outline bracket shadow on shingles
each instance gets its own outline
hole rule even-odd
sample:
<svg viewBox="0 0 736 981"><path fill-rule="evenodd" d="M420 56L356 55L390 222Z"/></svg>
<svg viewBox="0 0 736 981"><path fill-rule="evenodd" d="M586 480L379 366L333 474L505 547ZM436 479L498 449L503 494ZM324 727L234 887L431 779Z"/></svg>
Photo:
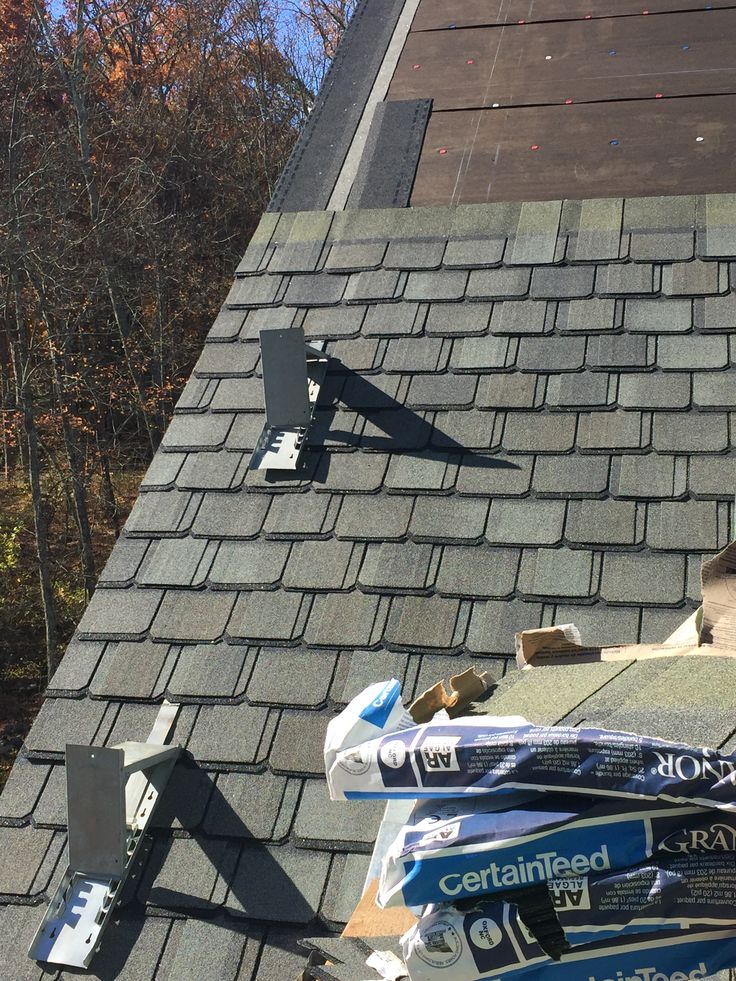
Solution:
<svg viewBox="0 0 736 981"><path fill-rule="evenodd" d="M467 448L456 440L440 431L431 423L373 384L370 379L341 365L341 370L350 382L342 388L341 402L347 409L363 417L382 431L385 435L362 435L330 427L338 411L338 406L318 407L322 418L321 431L335 441L343 442L347 446L358 446L362 449L399 453L404 456L418 457L425 461L446 460L448 454L462 455L464 467L481 469L520 469L518 465L509 460L481 454ZM314 483L324 483L328 476L331 454L323 453L312 476ZM439 438L442 444L434 449L426 449L431 439L437 444Z"/></svg>
<svg viewBox="0 0 736 981"><path fill-rule="evenodd" d="M217 786L215 773L204 770L191 760L188 765L196 767L200 777L211 785L207 808L217 807L219 816L229 827L229 838L207 836L201 833L190 839L193 847L201 849L212 872L212 882L205 884L211 897L216 888L219 895L215 902L196 894L196 889L187 887L186 875L181 876L181 890L155 885L164 870L171 847L178 837L172 834L174 820L186 825L187 801L177 794L163 793L162 802L166 807L168 820L165 829L159 826L143 851L121 901L123 906L139 900L159 909L197 917L214 913L220 908L228 913L228 904L220 901L226 896L236 901L235 915L244 923L251 920L269 922L277 919L272 913L280 909L291 912L287 922L309 924L309 929L319 933L323 926L317 921L318 902L324 887L324 881L317 882L314 909L284 868L273 859L268 844L256 839L240 814L236 812ZM112 944L104 945L95 968L110 978L124 978L126 958L137 942L138 936L126 937L126 945ZM256 875L243 874L242 861L257 864L258 871ZM145 917L138 922L126 921L124 929L142 931ZM294 848L286 844L278 847ZM305 850L305 855L316 854ZM318 853L322 859L326 853Z"/></svg>

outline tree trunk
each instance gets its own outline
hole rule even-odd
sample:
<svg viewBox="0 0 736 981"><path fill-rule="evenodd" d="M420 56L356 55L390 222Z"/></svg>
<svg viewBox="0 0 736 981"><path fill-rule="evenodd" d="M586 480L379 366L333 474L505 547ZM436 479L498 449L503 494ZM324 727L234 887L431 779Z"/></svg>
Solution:
<svg viewBox="0 0 736 981"><path fill-rule="evenodd" d="M96 583L96 573L91 530L83 472L83 465L76 434L69 417L69 408L62 374L59 370L58 360L48 318L44 312L44 318L46 325L54 390L59 407L65 451L68 460L75 518L79 537L80 553L86 599L88 602L94 591Z"/></svg>
<svg viewBox="0 0 736 981"><path fill-rule="evenodd" d="M38 435L35 418L33 398L29 380L30 373L28 337L22 305L21 290L17 275L13 273L14 283L17 355L15 360L19 370L20 396L20 407L28 453L28 468L32 499L36 547L41 595L45 624L47 675L50 680L58 664L58 630L50 564L50 556L47 521L41 486L41 470Z"/></svg>
<svg viewBox="0 0 736 981"><path fill-rule="evenodd" d="M116 539L120 536L120 513L115 496L113 483L111 478L107 437L101 431L104 422L100 421L96 434L97 446L101 477L101 492L107 517Z"/></svg>

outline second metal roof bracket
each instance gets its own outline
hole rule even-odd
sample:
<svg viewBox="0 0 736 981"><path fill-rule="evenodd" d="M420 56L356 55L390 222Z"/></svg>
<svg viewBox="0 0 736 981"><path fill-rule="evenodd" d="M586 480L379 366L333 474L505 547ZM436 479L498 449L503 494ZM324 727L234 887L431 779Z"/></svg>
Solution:
<svg viewBox="0 0 736 981"><path fill-rule="evenodd" d="M266 411L266 422L250 461L249 469L296 470L309 428L313 419L318 396L326 374L328 358L323 349L325 343L305 344L303 328L292 327L287 329L267 329L260 332L262 370Z"/></svg>
<svg viewBox="0 0 736 981"><path fill-rule="evenodd" d="M164 745L176 718L178 706L164 701L147 742L125 742L113 747L66 745L66 757L69 864L30 946L29 955L34 960L81 968L87 968L100 945L104 932L180 751L178 746Z"/></svg>

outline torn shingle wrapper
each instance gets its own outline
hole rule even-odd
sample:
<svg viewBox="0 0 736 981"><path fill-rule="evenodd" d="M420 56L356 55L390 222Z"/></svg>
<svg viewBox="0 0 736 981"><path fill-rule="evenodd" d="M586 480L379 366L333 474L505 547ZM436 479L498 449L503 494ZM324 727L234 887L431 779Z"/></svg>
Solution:
<svg viewBox="0 0 736 981"><path fill-rule="evenodd" d="M552 664L569 664L602 661L627 661L684 655L703 656L736 657L736 542L732 542L713 558L703 562L701 573L703 598L702 608L693 614L661 644L650 644L595 646L585 646L575 625L555 626L523 631L515 635L517 665L523 669Z"/></svg>
<svg viewBox="0 0 736 981"><path fill-rule="evenodd" d="M493 685L493 677L487 672L478 672L473 666L460 674L450 677L450 693L448 694L442 681L438 682L415 699L408 709L415 723L419 724L428 721L434 717L436 713L444 709L451 718L460 714L468 705L482 696Z"/></svg>

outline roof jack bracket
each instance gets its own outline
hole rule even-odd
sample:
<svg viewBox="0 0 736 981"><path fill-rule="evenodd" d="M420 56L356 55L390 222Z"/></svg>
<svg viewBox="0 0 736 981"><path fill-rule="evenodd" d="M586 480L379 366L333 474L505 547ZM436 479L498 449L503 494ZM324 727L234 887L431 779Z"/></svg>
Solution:
<svg viewBox="0 0 736 981"><path fill-rule="evenodd" d="M296 470L326 372L328 357L324 352L324 342L306 345L302 327L260 330L261 361L266 411L266 422L249 464L250 469Z"/></svg>
<svg viewBox="0 0 736 981"><path fill-rule="evenodd" d="M156 806L180 752L180 747L164 745L178 712L178 706L164 701L147 742L125 742L112 748L66 744L66 760L69 864L29 948L29 956L35 960L85 969L99 949L103 934L118 900Z"/></svg>

